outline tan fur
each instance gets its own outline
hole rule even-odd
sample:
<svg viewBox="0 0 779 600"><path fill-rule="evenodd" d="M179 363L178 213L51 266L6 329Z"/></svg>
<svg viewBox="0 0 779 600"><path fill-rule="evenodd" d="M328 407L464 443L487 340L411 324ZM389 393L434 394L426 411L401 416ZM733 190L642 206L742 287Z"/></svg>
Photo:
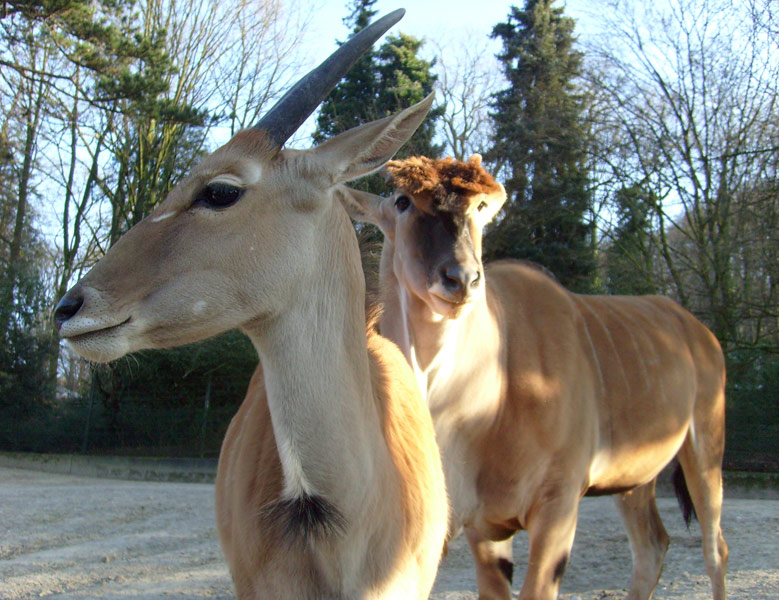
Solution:
<svg viewBox="0 0 779 600"><path fill-rule="evenodd" d="M530 559L519 599L553 600L574 538L578 501L585 492L614 494L626 525L635 559L629 600L648 600L657 582L668 541L654 501L654 478L675 456L679 460L702 527L704 553L716 600L724 600L727 547L720 531L721 469L724 441L724 358L716 338L692 315L667 298L588 296L571 294L541 270L518 261L501 261L488 266L468 289L452 295L435 279L442 269L424 237L437 231L422 211L436 216L438 209L429 201L431 189L455 189L446 179L453 163L440 170L430 159L409 159L397 174L402 187L389 199L361 195L350 209L351 215L380 224L386 235L380 270L385 304L380 331L397 342L406 355L427 398L441 448L453 512L452 532L465 525L477 565L480 599L508 599L511 592L499 559L510 560L510 547L503 541L521 528L529 531ZM501 191L477 196L484 211L472 211L471 191L464 190L458 218L467 220L462 239L450 254L441 251L445 266L462 256L481 269L481 229L486 221L482 214L495 215L504 199ZM414 207L398 210L394 198L413 193Z"/></svg>
<svg viewBox="0 0 779 600"><path fill-rule="evenodd" d="M317 551L289 547L261 522L262 508L280 499L283 478L271 422L261 365L257 366L241 406L231 422L222 445L215 489L217 525L223 550L231 570L238 598L329 598L331 592L318 588ZM443 546L442 532L430 527L446 516L445 484L439 461L427 459L439 455L428 411L421 401L406 360L394 344L374 333L368 333L367 340L376 411L381 417L383 434L396 472L395 484L385 490L381 518L375 515L369 572L364 575L380 581L391 581L393 570L413 570L429 592ZM411 590L394 590L388 585L390 597L427 598L427 591L416 597ZM438 553L418 551L434 542L439 539ZM388 514L393 515L394 524L382 524ZM371 528L366 527L357 535L371 536ZM377 598L385 596L379 583ZM312 595L312 587L322 593ZM411 564L396 564L399 560Z"/></svg>
<svg viewBox="0 0 779 600"><path fill-rule="evenodd" d="M228 429L220 457L215 493L218 531L239 600L294 599L422 600L429 595L443 548L449 517L442 465L431 420L407 361L397 347L366 325L365 286L357 240L347 215L336 196L349 193L341 184L382 166L419 125L433 102L431 97L403 112L349 131L309 151L279 150L261 130L243 131L205 160L147 218L130 230L68 294L60 306L82 303L76 312L60 318L61 334L81 355L104 362L140 349L182 345L239 326L252 340L261 358L245 398ZM216 207L202 200L207 185L216 181L244 190L235 204ZM309 522L289 507L318 507Z"/></svg>

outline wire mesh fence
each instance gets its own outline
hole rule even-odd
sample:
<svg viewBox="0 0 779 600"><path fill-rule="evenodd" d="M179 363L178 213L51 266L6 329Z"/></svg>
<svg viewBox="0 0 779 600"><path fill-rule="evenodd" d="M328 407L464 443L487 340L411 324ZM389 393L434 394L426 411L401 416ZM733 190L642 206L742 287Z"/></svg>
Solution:
<svg viewBox="0 0 779 600"><path fill-rule="evenodd" d="M236 411L241 397L228 404L216 405L211 400L210 388L206 386L202 393L186 402L170 397L127 397L113 406L91 396L60 399L53 404L39 406L23 414L0 414L0 451L99 454L171 457L217 457L228 424ZM753 392L747 395L730 393L727 412L725 469L732 470L779 472L779 399L762 396Z"/></svg>
<svg viewBox="0 0 779 600"><path fill-rule="evenodd" d="M152 399L129 398L112 407L87 397L63 400L44 408L40 407L29 413L0 419L0 449L20 452L53 452L95 454L121 454L151 456L163 456L214 457L218 455L224 434L237 406L211 406L205 397L201 402L180 406L170 406Z"/></svg>

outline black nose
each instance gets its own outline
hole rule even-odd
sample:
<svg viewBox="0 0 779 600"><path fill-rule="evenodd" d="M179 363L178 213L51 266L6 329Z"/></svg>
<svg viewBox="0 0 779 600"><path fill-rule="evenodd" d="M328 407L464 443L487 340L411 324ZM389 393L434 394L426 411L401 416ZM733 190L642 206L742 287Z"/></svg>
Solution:
<svg viewBox="0 0 779 600"><path fill-rule="evenodd" d="M77 313L83 304L83 298L79 295L74 295L66 294L59 302L55 308L54 313L54 320L58 329L67 321Z"/></svg>
<svg viewBox="0 0 779 600"><path fill-rule="evenodd" d="M442 267L440 271L441 281L446 290L462 299L466 297L471 289L477 286L480 279L480 273L478 269L473 269L458 263Z"/></svg>

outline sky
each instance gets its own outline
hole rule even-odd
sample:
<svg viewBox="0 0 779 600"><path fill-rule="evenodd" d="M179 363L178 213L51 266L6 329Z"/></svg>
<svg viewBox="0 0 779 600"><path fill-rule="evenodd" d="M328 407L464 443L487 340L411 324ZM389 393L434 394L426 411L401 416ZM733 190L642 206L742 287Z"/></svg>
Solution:
<svg viewBox="0 0 779 600"><path fill-rule="evenodd" d="M378 0L374 6L380 16L399 8L406 8L406 15L390 32L401 31L418 38L439 40L462 38L487 38L494 25L505 20L511 5L524 6L524 0L509 1L500 0ZM314 35L306 40L306 44L317 45L331 39L329 49L335 49L334 38L345 39L350 31L342 22L347 13L347 3L351 5L351 0L321 0L314 10L312 27ZM594 18L590 11L595 3L591 0L570 0L566 2L557 1L556 6L565 7L565 14L577 19L577 28L588 27Z"/></svg>
<svg viewBox="0 0 779 600"><path fill-rule="evenodd" d="M435 57L438 46L457 48L462 40L470 40L478 47L486 46L489 50L485 60L494 61L494 54L500 50L499 40L488 41L493 27L506 19L512 4L523 7L524 0L415 0L378 0L374 6L378 18L399 8L406 8L406 14L388 33L402 32L427 41L420 52L422 57L428 60ZM342 23L353 0L318 0L312 5L310 23L306 29L301 44L302 59L310 64L306 67L313 68L337 48L336 40L344 40L349 37L350 29ZM600 0L569 0L565 2L558 0L555 6L564 7L566 15L577 19L576 34L583 38L597 29L597 22L592 9ZM310 134L315 128L315 113L301 128L291 142L291 146L301 148L310 146ZM301 0L305 6L311 6L306 0ZM381 45L382 38L375 45Z"/></svg>

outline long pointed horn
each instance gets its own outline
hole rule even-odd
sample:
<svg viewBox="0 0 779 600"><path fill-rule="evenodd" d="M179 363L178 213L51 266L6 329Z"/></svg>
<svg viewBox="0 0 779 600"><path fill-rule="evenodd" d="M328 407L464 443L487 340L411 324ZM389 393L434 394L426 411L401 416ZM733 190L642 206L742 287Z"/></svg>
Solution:
<svg viewBox="0 0 779 600"><path fill-rule="evenodd" d="M345 43L328 58L294 85L270 111L254 127L266 131L280 147L289 139L354 64L373 44L381 36L404 16L406 10L398 9L361 30Z"/></svg>

